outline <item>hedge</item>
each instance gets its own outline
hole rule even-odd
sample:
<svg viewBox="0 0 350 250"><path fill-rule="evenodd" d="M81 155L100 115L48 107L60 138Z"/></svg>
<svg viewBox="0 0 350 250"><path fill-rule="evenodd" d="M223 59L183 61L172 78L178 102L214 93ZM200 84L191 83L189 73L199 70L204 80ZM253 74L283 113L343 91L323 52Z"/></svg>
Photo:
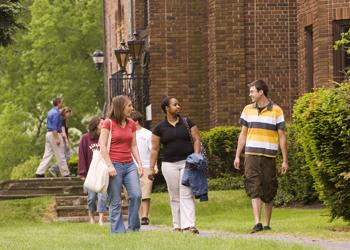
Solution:
<svg viewBox="0 0 350 250"><path fill-rule="evenodd" d="M279 185L276 196L274 200L274 204L280 206L284 205L288 205L291 203L300 203L304 204L311 203L317 201L317 193L313 186L314 182L310 172L310 169L305 160L304 154L302 146L298 140L298 135L294 124L288 124L286 130L288 154L289 169L287 173L283 175L279 175L278 180ZM276 165L279 171L282 161L281 152L279 151Z"/></svg>
<svg viewBox="0 0 350 250"><path fill-rule="evenodd" d="M312 93L309 93L298 99L294 107L293 117L298 135L299 141L303 147L306 161L310 168L319 197L330 210L332 219L340 217L350 222L350 181L348 177L349 173L350 159L350 83L348 82L335 89L320 89Z"/></svg>
<svg viewBox="0 0 350 250"><path fill-rule="evenodd" d="M31 156L28 160L18 165L13 168L10 175L10 179L18 179L31 178L34 176L37 169L40 163L41 159L41 157L37 156Z"/></svg>
<svg viewBox="0 0 350 250"><path fill-rule="evenodd" d="M214 178L218 178L228 174L238 175L240 173L233 168L233 163L235 156L235 152L237 145L238 139L240 132L240 128L232 126L220 126L210 129L209 131L205 131L201 133L201 139L203 144L207 151L209 164L209 177Z"/></svg>

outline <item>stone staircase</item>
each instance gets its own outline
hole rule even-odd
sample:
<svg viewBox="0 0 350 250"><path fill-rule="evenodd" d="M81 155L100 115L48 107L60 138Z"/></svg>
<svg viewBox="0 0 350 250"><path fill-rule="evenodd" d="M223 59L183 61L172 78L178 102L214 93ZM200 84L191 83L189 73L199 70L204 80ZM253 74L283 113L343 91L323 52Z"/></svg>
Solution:
<svg viewBox="0 0 350 250"><path fill-rule="evenodd" d="M9 180L0 182L0 200L13 199L19 199L46 196L55 196L56 203L55 205L57 216L57 221L64 221L83 222L88 221L87 202L87 197L83 190L83 182L77 177L62 177L58 178L38 178L18 180ZM123 199L123 214L124 220L127 216L127 211L128 207L124 198ZM106 221L108 217L108 211L105 214Z"/></svg>

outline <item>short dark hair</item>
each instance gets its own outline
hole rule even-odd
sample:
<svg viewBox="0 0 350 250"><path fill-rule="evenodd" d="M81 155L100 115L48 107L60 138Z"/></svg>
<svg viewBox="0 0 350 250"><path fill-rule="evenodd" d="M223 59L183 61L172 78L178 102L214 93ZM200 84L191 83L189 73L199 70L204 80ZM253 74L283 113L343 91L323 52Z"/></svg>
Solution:
<svg viewBox="0 0 350 250"><path fill-rule="evenodd" d="M131 119L136 122L137 121L142 127L143 123L143 116L140 112L136 111L133 111L131 114Z"/></svg>
<svg viewBox="0 0 350 250"><path fill-rule="evenodd" d="M266 85L265 81L261 80L256 80L254 81L249 84L248 83L248 87L255 87L257 90L258 91L262 90L265 96L267 97L268 95L269 90L267 84Z"/></svg>
<svg viewBox="0 0 350 250"><path fill-rule="evenodd" d="M62 97L57 97L53 100L52 104L54 104L52 105L56 107L57 106L62 102Z"/></svg>
<svg viewBox="0 0 350 250"><path fill-rule="evenodd" d="M171 96L167 96L162 100L161 104L161 108L166 115L166 107L169 107L169 104L171 99L175 99L175 97Z"/></svg>

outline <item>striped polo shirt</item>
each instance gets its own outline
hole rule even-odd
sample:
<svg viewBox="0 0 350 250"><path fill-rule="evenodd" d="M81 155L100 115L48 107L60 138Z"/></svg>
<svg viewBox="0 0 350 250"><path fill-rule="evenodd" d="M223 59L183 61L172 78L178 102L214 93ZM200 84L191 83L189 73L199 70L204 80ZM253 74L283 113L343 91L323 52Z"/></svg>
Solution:
<svg viewBox="0 0 350 250"><path fill-rule="evenodd" d="M285 122L283 112L281 108L270 100L269 99L269 103L260 113L257 107L256 103L250 104L245 107L241 115L240 120L240 124L248 128L245 149L245 154L253 155L257 155L269 157L276 157L279 145L278 129L285 129Z"/></svg>

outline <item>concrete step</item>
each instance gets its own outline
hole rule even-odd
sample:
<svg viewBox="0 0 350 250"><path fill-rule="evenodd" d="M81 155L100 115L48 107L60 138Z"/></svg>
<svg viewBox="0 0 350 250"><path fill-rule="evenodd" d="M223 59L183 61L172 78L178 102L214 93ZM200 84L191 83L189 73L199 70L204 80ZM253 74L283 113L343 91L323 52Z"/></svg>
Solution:
<svg viewBox="0 0 350 250"><path fill-rule="evenodd" d="M18 189L0 190L0 195L35 195L39 194L46 195L82 195L84 194L82 185L73 185L71 186L56 186L34 187L23 189Z"/></svg>
<svg viewBox="0 0 350 250"><path fill-rule="evenodd" d="M88 216L88 214L87 205L76 205L72 206L56 206L57 217L59 218L62 217L71 217L84 216ZM127 214L128 212L128 207L125 205L123 205L122 208L122 212L123 214ZM107 216L108 214L108 210L105 211L107 212L103 213Z"/></svg>
<svg viewBox="0 0 350 250"><path fill-rule="evenodd" d="M83 205L87 205L87 196L85 193L84 195L66 196L56 196L56 205L59 206L66 206ZM127 202L123 200L126 198L125 197L123 193L122 196L123 202Z"/></svg>
<svg viewBox="0 0 350 250"><path fill-rule="evenodd" d="M56 206L72 206L87 205L87 196L85 195L83 196L57 196L56 199Z"/></svg>
<svg viewBox="0 0 350 250"><path fill-rule="evenodd" d="M74 181L70 180L72 181L59 181L31 182L17 182L7 183L6 185L2 186L1 190L16 190L30 188L37 187L41 187L60 186L62 187L67 186L71 186L78 185L83 186L83 182L78 181Z"/></svg>
<svg viewBox="0 0 350 250"><path fill-rule="evenodd" d="M89 222L89 217L87 216L73 216L69 217L58 217L57 216L56 221L61 222ZM109 216L104 216L104 221L105 223L109 223ZM126 221L128 220L128 216L127 215L123 215L123 220ZM98 216L95 216L95 221L98 222Z"/></svg>
<svg viewBox="0 0 350 250"><path fill-rule="evenodd" d="M83 180L82 182L79 177L61 177L55 178L51 177L49 178L30 178L18 180L9 180L1 181L0 184L0 189L4 189L8 187L10 185L28 185L33 184L38 185L36 184L45 185L51 185L55 184L60 185L58 184L66 185L67 183L71 183L71 184L75 183L79 183L83 184Z"/></svg>
<svg viewBox="0 0 350 250"><path fill-rule="evenodd" d="M4 200L17 199L22 199L31 198L47 196L51 196L51 195L40 193L36 193L38 194L8 194L0 195L0 200ZM60 194L60 196L64 196L64 194ZM67 194L70 195L72 194ZM52 196L54 196L53 194Z"/></svg>

